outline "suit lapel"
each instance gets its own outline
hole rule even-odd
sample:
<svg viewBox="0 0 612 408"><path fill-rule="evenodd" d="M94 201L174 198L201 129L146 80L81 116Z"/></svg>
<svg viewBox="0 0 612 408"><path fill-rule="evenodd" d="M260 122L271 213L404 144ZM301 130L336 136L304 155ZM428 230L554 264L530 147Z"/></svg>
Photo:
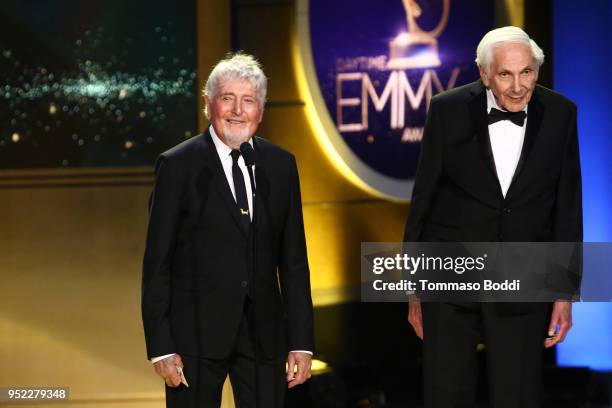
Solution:
<svg viewBox="0 0 612 408"><path fill-rule="evenodd" d="M528 105L528 110L527 123L524 140L519 160L505 199L509 199L513 191L519 177L535 141L539 131L543 116L544 110L544 106L540 101L538 96L539 92L537 86L532 96L531 100Z"/></svg>
<svg viewBox="0 0 612 408"><path fill-rule="evenodd" d="M473 97L469 103L469 107L473 129L477 139L482 157L486 163L492 177L496 184L499 197L503 196L496 169L488 130L486 92L482 83L478 81L471 90Z"/></svg>
<svg viewBox="0 0 612 408"><path fill-rule="evenodd" d="M213 175L212 182L219 195L224 203L223 207L225 207L230 213L235 222L237 228L241 231L242 235L246 238L247 234L241 222L238 208L232 194L218 154L208 129L203 136L204 137L206 161L212 164Z"/></svg>

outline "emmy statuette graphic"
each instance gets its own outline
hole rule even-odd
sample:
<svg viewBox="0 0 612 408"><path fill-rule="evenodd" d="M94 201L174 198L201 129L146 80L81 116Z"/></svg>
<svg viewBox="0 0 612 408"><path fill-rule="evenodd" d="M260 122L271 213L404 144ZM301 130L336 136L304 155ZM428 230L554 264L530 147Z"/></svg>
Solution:
<svg viewBox="0 0 612 408"><path fill-rule="evenodd" d="M431 31L423 31L417 24L415 20L420 17L423 12L415 0L402 0L406 13L408 32L401 33L389 43L390 55L390 59L387 65L388 69L430 68L440 66L441 62L438 53L438 46L437 39L444 29L447 23L448 19L450 4L450 0L443 0L443 10L441 19L436 28Z"/></svg>

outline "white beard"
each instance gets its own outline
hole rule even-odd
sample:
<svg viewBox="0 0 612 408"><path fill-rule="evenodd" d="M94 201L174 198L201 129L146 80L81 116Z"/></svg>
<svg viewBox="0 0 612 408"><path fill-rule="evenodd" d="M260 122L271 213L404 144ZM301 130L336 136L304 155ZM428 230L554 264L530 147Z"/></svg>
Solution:
<svg viewBox="0 0 612 408"><path fill-rule="evenodd" d="M233 149L239 150L241 144L248 141L250 132L250 126L244 129L239 131L230 130L230 127L223 123L223 130L225 138L227 145Z"/></svg>

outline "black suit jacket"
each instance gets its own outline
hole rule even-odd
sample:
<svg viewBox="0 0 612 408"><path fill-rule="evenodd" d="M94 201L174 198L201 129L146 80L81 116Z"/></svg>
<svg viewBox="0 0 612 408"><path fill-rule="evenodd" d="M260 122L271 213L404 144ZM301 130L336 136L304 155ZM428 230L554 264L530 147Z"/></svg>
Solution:
<svg viewBox="0 0 612 408"><path fill-rule="evenodd" d="M544 87L536 86L528 106L527 128L519 162L506 197L504 197L497 177L488 131L485 88L480 80L435 96L431 101L424 132L412 199L404 236L405 241L491 242L496 241L523 242L538 241L581 242L582 238L581 180L576 119L576 106L566 98Z"/></svg>
<svg viewBox="0 0 612 408"><path fill-rule="evenodd" d="M257 270L251 271L253 227L248 235L241 226L238 211L209 131L184 142L160 155L156 165L156 181L150 204L150 215L142 277L142 313L148 358L174 353L210 358L226 358L231 351L242 316L244 299L247 294L254 294L257 333L263 352L270 357L286 356L287 350L313 350L312 306L298 175L295 159L290 153L259 137L254 138L256 183L255 218L257 225Z"/></svg>

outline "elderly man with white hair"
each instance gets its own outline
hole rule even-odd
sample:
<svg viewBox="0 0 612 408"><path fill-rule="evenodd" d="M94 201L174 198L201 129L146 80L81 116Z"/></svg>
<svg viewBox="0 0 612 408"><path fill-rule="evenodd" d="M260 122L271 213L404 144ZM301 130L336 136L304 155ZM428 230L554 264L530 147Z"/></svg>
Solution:
<svg viewBox="0 0 612 408"><path fill-rule="evenodd" d="M576 105L558 93L537 85L538 71L544 60L544 53L524 31L516 27L505 27L489 31L478 44L476 61L481 80L434 96L429 107L411 204L405 230L404 241L496 242L582 242L581 176L578 147ZM408 319L418 336L423 339L424 391L426 408L473 407L477 376L476 346L481 340L485 343L491 403L493 407L523 408L539 406L542 350L562 342L572 326L571 303L564 300L549 303L422 303L416 298L410 301Z"/></svg>
<svg viewBox="0 0 612 408"><path fill-rule="evenodd" d="M166 404L172 408L219 408L223 383L229 374L237 407L282 408L284 390L301 384L310 377L311 357L314 348L312 307L298 173L294 155L253 134L263 118L267 80L258 62L252 56L238 53L220 61L213 69L204 88L205 112L211 124L205 132L188 140L161 154L157 162L155 184L150 203L150 215L142 275L142 313L148 357L166 384Z"/></svg>

